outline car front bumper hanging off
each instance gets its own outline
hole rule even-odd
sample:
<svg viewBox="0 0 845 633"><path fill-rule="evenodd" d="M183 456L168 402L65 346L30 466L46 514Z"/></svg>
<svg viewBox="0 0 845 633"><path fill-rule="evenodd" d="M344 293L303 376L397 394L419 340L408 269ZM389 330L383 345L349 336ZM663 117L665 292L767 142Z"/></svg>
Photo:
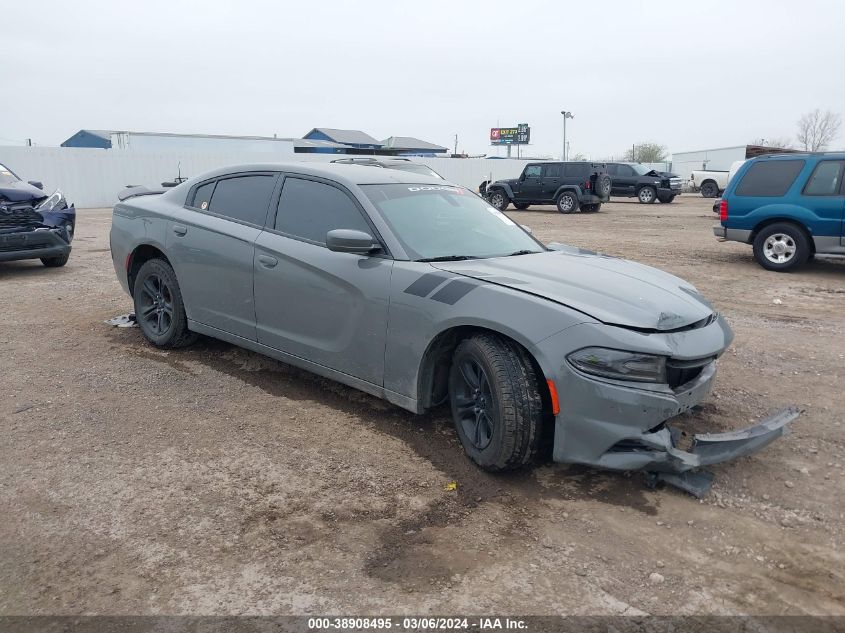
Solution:
<svg viewBox="0 0 845 633"><path fill-rule="evenodd" d="M714 477L709 471L697 469L704 466L725 462L754 453L785 434L789 425L801 414L797 407L791 406L778 411L757 424L740 430L722 433L700 434L694 435L689 452L676 448L676 434L668 427L652 435L660 435L664 443L663 448L667 457L655 470L649 470L649 483L654 484L664 482L682 489L700 498L707 493Z"/></svg>

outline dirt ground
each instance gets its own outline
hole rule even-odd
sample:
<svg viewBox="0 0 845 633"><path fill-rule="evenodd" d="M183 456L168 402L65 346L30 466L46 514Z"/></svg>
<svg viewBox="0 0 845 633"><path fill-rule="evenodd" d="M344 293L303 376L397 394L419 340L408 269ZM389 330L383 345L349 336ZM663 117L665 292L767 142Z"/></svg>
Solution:
<svg viewBox="0 0 845 633"><path fill-rule="evenodd" d="M445 410L417 417L384 402L224 343L205 339L186 351L161 352L144 343L138 329L113 329L102 322L132 308L115 279L108 248L110 210L81 210L72 257L64 269L45 269L38 261L0 264L0 614L429 614L845 614L845 425L845 261L815 260L796 274L767 273L753 261L750 247L713 239L711 202L690 194L669 205L616 201L597 214L560 215L551 207L509 212L546 241L558 240L651 264L690 280L727 316L737 338L721 361L715 392L687 422L705 430L745 426L784 405L797 404L806 409L790 435L753 457L716 468L716 483L703 502L671 489L648 490L640 475L611 474L547 463L527 473L493 476L477 470L463 455Z"/></svg>

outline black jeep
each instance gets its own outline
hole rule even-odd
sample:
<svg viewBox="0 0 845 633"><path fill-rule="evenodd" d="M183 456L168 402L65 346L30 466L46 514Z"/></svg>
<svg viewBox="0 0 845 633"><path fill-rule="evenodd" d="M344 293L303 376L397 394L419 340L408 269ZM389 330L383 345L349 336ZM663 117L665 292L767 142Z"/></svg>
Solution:
<svg viewBox="0 0 845 633"><path fill-rule="evenodd" d="M519 178L495 181L485 186L484 194L492 206L501 211L505 209L512 202L517 209L524 210L532 204L555 204L561 213L572 213L580 210L588 212L599 211L601 204L609 199L612 183L604 165L586 162L543 162L527 164Z"/></svg>
<svg viewBox="0 0 845 633"><path fill-rule="evenodd" d="M651 169L643 165L634 163L607 163L607 171L612 179L611 196L637 197L640 203L649 204L657 200L663 203L671 203L677 195L681 193L681 178L675 174Z"/></svg>

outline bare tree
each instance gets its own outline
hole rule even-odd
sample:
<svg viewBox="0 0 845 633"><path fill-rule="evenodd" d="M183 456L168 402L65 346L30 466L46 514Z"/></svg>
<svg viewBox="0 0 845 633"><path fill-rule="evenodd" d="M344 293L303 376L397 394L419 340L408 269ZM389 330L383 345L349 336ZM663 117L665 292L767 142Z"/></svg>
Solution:
<svg viewBox="0 0 845 633"><path fill-rule="evenodd" d="M793 142L788 137L774 137L772 138L758 138L753 140L750 144L772 148L785 149L793 149Z"/></svg>
<svg viewBox="0 0 845 633"><path fill-rule="evenodd" d="M652 142L646 142L637 144L625 151L624 160L631 162L653 163L666 161L667 149L665 146Z"/></svg>
<svg viewBox="0 0 845 633"><path fill-rule="evenodd" d="M837 136L841 125L841 116L829 110L822 112L818 109L804 115L798 121L798 130L797 139L804 150L813 151L821 151L827 148Z"/></svg>

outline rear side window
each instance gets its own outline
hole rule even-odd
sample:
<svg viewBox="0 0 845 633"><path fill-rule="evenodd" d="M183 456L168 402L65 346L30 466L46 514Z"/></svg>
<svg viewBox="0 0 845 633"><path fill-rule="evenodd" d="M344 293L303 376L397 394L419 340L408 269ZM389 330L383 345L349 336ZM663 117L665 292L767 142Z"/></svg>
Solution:
<svg viewBox="0 0 845 633"><path fill-rule="evenodd" d="M550 164L545 166L544 176L552 178L558 178L562 177L563 165L559 164Z"/></svg>
<svg viewBox="0 0 845 633"><path fill-rule="evenodd" d="M204 210L208 208L216 182L217 181L213 181L202 185L196 189L192 206Z"/></svg>
<svg viewBox="0 0 845 633"><path fill-rule="evenodd" d="M804 160L770 160L753 164L744 175L736 190L736 196L755 196L774 197L783 196L788 190L805 164Z"/></svg>
<svg viewBox="0 0 845 633"><path fill-rule="evenodd" d="M567 163L565 166L565 177L585 177L589 175L591 170L589 164L585 163Z"/></svg>
<svg viewBox="0 0 845 633"><path fill-rule="evenodd" d="M347 194L333 186L314 181L289 177L285 179L280 199L275 224L276 230L289 235L325 245L327 232L336 229L352 229L372 234L372 231L357 207Z"/></svg>
<svg viewBox="0 0 845 633"><path fill-rule="evenodd" d="M805 187L804 191L804 195L825 196L839 195L842 178L842 169L845 161L822 161L816 166Z"/></svg>
<svg viewBox="0 0 845 633"><path fill-rule="evenodd" d="M250 175L219 180L215 189L209 205L209 211L240 221L263 226L276 179L275 175Z"/></svg>
<svg viewBox="0 0 845 633"><path fill-rule="evenodd" d="M541 177L542 166L538 165L530 165L525 168L525 177Z"/></svg>

